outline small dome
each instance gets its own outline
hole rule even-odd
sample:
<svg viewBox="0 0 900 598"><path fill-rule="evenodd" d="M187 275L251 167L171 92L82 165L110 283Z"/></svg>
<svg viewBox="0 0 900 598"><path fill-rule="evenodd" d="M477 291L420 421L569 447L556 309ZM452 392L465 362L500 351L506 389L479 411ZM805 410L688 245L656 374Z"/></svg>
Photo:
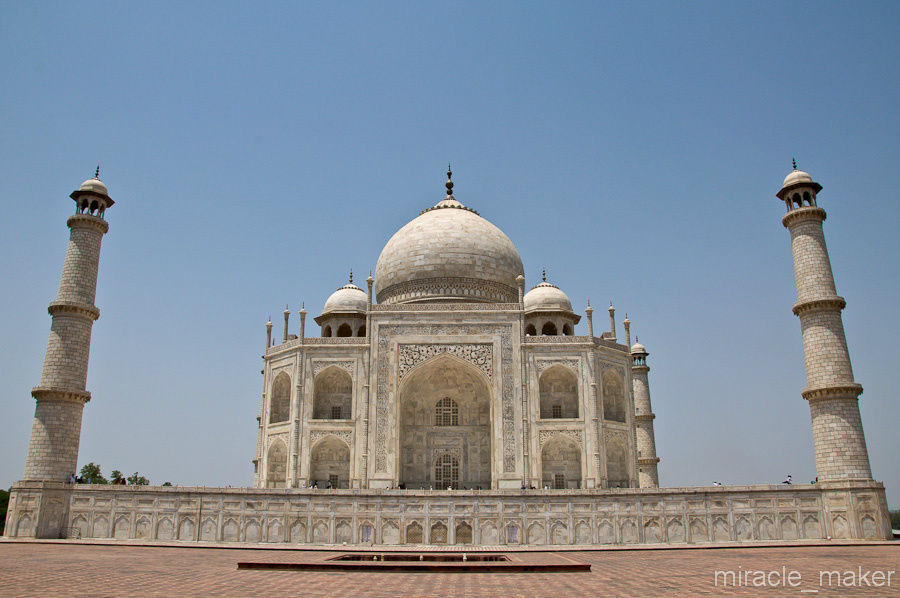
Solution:
<svg viewBox="0 0 900 598"><path fill-rule="evenodd" d="M785 178L783 182L782 187L776 195L780 199L785 200L792 189L804 186L811 187L816 194L823 188L820 184L815 182L807 172L797 169L795 164L793 169Z"/></svg>
<svg viewBox="0 0 900 598"><path fill-rule="evenodd" d="M524 307L525 311L562 311L573 312L572 306L568 296L555 285L546 282L542 282L524 295Z"/></svg>
<svg viewBox="0 0 900 598"><path fill-rule="evenodd" d="M631 354L642 354L646 355L649 354L644 346L638 342L635 342L631 348Z"/></svg>
<svg viewBox="0 0 900 598"><path fill-rule="evenodd" d="M103 182L96 178L92 178L83 182L78 191L97 193L103 195L108 195L108 190Z"/></svg>
<svg viewBox="0 0 900 598"><path fill-rule="evenodd" d="M786 187L802 183L812 183L813 181L810 175L805 171L794 169L786 176L783 183L783 187Z"/></svg>
<svg viewBox="0 0 900 598"><path fill-rule="evenodd" d="M350 283L340 288L330 295L325 304L323 310L322 315L333 313L360 312L365 313L367 309L367 293L352 283Z"/></svg>

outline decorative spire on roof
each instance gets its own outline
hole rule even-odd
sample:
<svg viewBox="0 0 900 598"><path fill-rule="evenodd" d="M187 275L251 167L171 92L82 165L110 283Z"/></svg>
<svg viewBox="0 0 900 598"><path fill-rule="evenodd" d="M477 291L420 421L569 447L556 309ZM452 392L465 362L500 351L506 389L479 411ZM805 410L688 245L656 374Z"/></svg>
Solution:
<svg viewBox="0 0 900 598"><path fill-rule="evenodd" d="M99 164L98 164L95 171L94 179L100 180L99 177L99 172L100 168Z"/></svg>
<svg viewBox="0 0 900 598"><path fill-rule="evenodd" d="M542 282L546 282L546 272L545 268L542 268Z"/></svg>
<svg viewBox="0 0 900 598"><path fill-rule="evenodd" d="M792 162L793 170L797 170L797 166L795 158L792 158Z"/></svg>
<svg viewBox="0 0 900 598"><path fill-rule="evenodd" d="M447 191L446 199L453 199L453 187L454 185L452 181L452 172L451 167L449 161L448 163L447 180L445 184Z"/></svg>
<svg viewBox="0 0 900 598"><path fill-rule="evenodd" d="M349 274L349 284L353 284L353 272L351 267Z"/></svg>

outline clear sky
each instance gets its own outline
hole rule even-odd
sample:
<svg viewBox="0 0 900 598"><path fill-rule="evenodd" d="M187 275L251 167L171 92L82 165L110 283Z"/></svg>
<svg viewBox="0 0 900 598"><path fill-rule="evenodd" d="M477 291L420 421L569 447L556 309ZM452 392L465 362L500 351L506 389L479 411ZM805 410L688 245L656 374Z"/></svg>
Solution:
<svg viewBox="0 0 900 598"><path fill-rule="evenodd" d="M0 486L21 477L34 407L29 391L39 380L50 320L45 307L56 295L73 205L67 196L98 164L115 201L102 251L88 385L94 396L84 411L80 461L147 475L155 483L250 485L257 430L266 317L271 314L278 333L285 303L296 313L302 300L313 317L352 268L364 279L386 241L399 227L442 198L445 166L452 159L456 197L507 232L523 258L529 287L537 283L542 266L581 311L591 299L602 330L610 299L648 349L661 483L666 486L812 479L815 475L808 406L799 394L805 381L788 233L779 223L785 207L774 197L794 158L824 186L818 202L829 212L825 228L839 293L848 299L844 319L856 379L866 388L860 403L874 474L886 483L890 505L900 505L896 342L900 332L900 209L896 183L900 152L899 4L894 2L488 3L132 3L6 2L0 10L0 169L6 206L0 245L0 393Z"/></svg>

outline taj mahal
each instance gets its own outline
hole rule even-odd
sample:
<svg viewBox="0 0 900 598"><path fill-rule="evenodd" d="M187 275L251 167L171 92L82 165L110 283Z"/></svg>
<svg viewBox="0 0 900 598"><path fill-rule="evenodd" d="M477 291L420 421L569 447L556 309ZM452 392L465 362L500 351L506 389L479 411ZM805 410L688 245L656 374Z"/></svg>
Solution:
<svg viewBox="0 0 900 598"><path fill-rule="evenodd" d="M77 464L82 411L91 396L86 387L91 328L100 311L94 304L101 240L109 226L105 215L114 203L98 173L71 194L75 207L58 296L50 305L51 329L40 383L31 391L36 407L23 479L12 487L6 526L8 536L192 542L378 545L569 545L723 543L834 538L887 539L891 534L884 487L872 477L858 404L862 388L853 378L841 314L846 302L837 294L822 228L827 213L817 203L822 186L794 165L776 194L786 210L781 222L789 233L798 293L792 312L800 319L808 387L796 390L809 405L818 478L815 484L659 488L647 348L632 339L629 318L617 324L613 305L596 331L592 306L577 314L567 294L544 275L529 289L516 246L500 229L454 197L452 174L448 167L445 196L392 234L362 288L350 280L330 295L308 331L306 308L293 323L286 308L279 340L267 321L253 483L249 488L101 486L66 483Z"/></svg>
<svg viewBox="0 0 900 598"><path fill-rule="evenodd" d="M254 485L267 488L317 487L322 488L494 489L549 488L558 489L656 487L658 478L644 348L630 345L627 319L625 345L617 341L612 306L609 330L594 337L591 308L587 310L588 336L573 335L579 319L564 291L544 280L526 293L522 261L512 242L502 231L453 197L452 171L447 170L446 197L400 229L385 245L365 291L350 282L333 292L316 319L321 336L306 337L304 311L300 311L300 335L290 334L289 314L286 310L281 343L273 342L269 321Z"/></svg>

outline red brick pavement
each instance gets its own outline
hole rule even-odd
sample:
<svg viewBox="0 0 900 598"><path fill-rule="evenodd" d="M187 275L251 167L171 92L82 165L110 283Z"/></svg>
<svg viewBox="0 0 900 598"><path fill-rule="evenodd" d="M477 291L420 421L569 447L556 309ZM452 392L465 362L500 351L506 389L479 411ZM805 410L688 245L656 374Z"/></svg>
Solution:
<svg viewBox="0 0 900 598"><path fill-rule="evenodd" d="M565 556L592 564L590 573L399 573L377 572L313 572L237 570L237 561L290 561L331 556L339 552L128 546L2 542L0 546L0 596L297 596L443 596L503 598L549 596L557 598L568 596L900 596L900 545L772 547L725 549L606 551L565 552ZM795 588L715 587L714 571L781 571L783 566L801 573L802 585ZM891 587L833 588L819 586L819 570L858 571L859 566L864 571L894 571ZM800 589L820 590L816 593L801 593Z"/></svg>

